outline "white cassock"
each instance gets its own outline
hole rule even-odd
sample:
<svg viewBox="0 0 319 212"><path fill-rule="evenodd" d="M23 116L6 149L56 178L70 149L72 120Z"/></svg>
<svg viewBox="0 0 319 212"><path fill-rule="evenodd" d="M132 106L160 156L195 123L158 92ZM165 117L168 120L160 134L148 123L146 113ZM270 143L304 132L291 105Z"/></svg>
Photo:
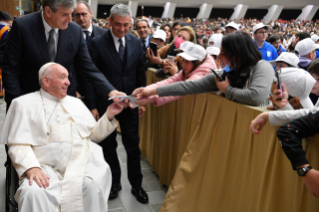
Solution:
<svg viewBox="0 0 319 212"><path fill-rule="evenodd" d="M101 141L116 129L117 124L115 120L109 121L105 113L97 123L90 112L80 100L69 96L59 100L42 89L40 91L22 96L14 100L9 109L0 134L0 143L8 144L9 148L9 155L18 174L19 178L19 188L16 193L15 198L18 203L19 211L48 212L54 212L58 211L67 212L104 212L108 211L108 207L107 203L111 185L111 172L109 166L105 161L101 147L90 140ZM40 167L49 178L49 187L45 189L39 187L35 180L32 186L29 185L29 179L26 178L25 171L33 167Z"/></svg>

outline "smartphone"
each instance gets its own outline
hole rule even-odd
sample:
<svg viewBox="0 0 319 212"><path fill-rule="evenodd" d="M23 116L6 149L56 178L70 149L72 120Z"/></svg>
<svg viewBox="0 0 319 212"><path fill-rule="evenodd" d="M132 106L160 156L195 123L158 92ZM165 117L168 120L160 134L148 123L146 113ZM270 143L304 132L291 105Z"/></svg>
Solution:
<svg viewBox="0 0 319 212"><path fill-rule="evenodd" d="M216 73L216 71L211 68L211 70L215 75L218 79L220 81L225 81L223 80L222 80L220 76Z"/></svg>
<svg viewBox="0 0 319 212"><path fill-rule="evenodd" d="M167 58L167 60L173 64L174 64L175 61L174 56L168 55Z"/></svg>
<svg viewBox="0 0 319 212"><path fill-rule="evenodd" d="M280 90L282 96L282 87L280 77L279 72L281 72L281 70L277 71L276 71L277 85L277 89L281 89ZM282 97L280 97L279 99L281 102L282 98Z"/></svg>
<svg viewBox="0 0 319 212"><path fill-rule="evenodd" d="M150 42L150 48L153 52L155 57L156 55L157 57L157 44L152 42Z"/></svg>

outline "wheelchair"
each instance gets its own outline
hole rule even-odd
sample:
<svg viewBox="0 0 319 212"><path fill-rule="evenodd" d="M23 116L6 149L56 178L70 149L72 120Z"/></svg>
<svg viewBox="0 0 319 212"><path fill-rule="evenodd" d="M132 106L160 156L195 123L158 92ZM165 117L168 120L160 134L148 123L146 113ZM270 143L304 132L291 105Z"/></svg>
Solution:
<svg viewBox="0 0 319 212"><path fill-rule="evenodd" d="M7 160L4 165L6 168L6 181L5 185L6 189L5 198L5 212L18 212L18 205L14 199L15 192L17 191L19 185L18 184L18 176L13 166L10 158L8 154L8 147L9 146L5 145L5 148L7 156Z"/></svg>

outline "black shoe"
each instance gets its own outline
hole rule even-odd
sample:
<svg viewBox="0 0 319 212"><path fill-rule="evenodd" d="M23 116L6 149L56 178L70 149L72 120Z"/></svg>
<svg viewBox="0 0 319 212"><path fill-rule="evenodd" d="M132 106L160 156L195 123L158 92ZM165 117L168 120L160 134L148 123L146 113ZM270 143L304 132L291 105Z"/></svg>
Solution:
<svg viewBox="0 0 319 212"><path fill-rule="evenodd" d="M114 183L113 185L112 183L111 192L110 190L109 200L116 199L114 198L118 197L119 191L123 189L122 188L121 183Z"/></svg>
<svg viewBox="0 0 319 212"><path fill-rule="evenodd" d="M132 193L136 198L138 202L143 203L148 203L149 201L147 193L146 193L142 187L138 188L132 188L131 193L132 191Z"/></svg>

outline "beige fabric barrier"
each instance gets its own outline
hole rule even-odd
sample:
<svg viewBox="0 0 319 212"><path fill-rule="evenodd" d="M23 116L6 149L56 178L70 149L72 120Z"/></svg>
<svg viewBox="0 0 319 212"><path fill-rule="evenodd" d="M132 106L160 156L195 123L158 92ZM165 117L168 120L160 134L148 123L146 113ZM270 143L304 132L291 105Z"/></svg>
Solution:
<svg viewBox="0 0 319 212"><path fill-rule="evenodd" d="M260 135L254 135L249 131L250 121L260 113L263 109L247 106L229 101L222 97L206 93L208 94L191 95L179 100L157 108L151 105L147 106L147 113L140 123L141 148L143 156L147 158L160 178L160 182L170 186L161 209L162 212L204 212L208 211L227 212L245 211L250 212L296 212L305 211L310 212L319 210L319 201L308 192L301 178L293 171L290 163L283 152L276 136L276 128L267 124ZM307 152L307 157L315 169L319 169L319 151L318 136L306 140L304 146L308 145ZM148 84L158 80L151 71L147 71Z"/></svg>

